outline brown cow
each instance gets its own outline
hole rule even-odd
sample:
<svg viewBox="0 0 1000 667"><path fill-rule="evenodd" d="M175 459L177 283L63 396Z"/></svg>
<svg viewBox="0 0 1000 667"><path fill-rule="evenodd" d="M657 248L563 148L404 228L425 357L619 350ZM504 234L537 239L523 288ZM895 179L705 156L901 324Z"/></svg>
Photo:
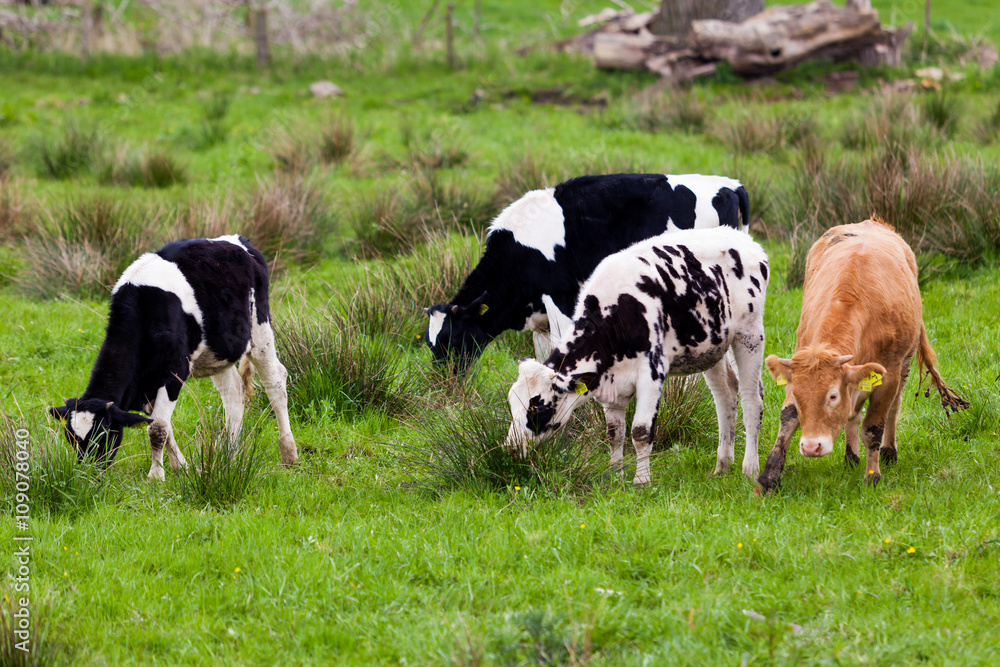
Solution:
<svg viewBox="0 0 1000 667"><path fill-rule="evenodd" d="M880 479L879 456L888 463L896 460L896 428L903 388L915 354L922 376L924 366L946 409L956 410L969 405L945 384L935 367L937 361L924 329L915 256L904 240L882 221L877 219L831 228L812 247L807 258L802 310L795 352L790 360L771 355L764 361L778 384L787 384L778 437L758 481L765 492L779 484L790 439L801 423L800 454L814 458L829 454L840 431L846 427L845 463L854 467L859 461L859 424L864 416L861 434L867 454L865 479L875 485Z"/></svg>

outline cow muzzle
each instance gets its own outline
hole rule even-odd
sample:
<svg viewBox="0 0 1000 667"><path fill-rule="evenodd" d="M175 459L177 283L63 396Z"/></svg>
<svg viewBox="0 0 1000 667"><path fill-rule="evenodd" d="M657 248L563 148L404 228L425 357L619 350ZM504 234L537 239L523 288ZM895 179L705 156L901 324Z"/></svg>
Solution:
<svg viewBox="0 0 1000 667"><path fill-rule="evenodd" d="M822 457L831 453L833 449L833 441L829 436L807 437L803 436L800 440L800 452L803 456L810 457Z"/></svg>

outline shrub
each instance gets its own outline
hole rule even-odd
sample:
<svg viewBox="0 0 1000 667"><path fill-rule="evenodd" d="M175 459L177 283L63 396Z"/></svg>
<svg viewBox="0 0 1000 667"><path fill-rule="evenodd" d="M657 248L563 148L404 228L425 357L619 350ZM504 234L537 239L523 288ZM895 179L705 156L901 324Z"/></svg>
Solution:
<svg viewBox="0 0 1000 667"><path fill-rule="evenodd" d="M321 417L326 414L355 415L370 411L392 415L404 412L409 404L410 379L402 371L402 358L389 336L367 336L359 327L345 326L345 317L334 312L319 320L290 320L277 331L278 354L289 371L289 408L303 418Z"/></svg>
<svg viewBox="0 0 1000 667"><path fill-rule="evenodd" d="M48 298L64 292L96 298L103 297L128 265L144 252L154 250L162 240L165 215L164 210L157 205L141 208L127 201L103 194L71 200L61 211L34 225L24 242L28 268L19 280L27 292Z"/></svg>
<svg viewBox="0 0 1000 667"><path fill-rule="evenodd" d="M36 167L39 176L56 180L66 180L91 169L103 149L103 139L96 128L84 127L73 120L68 120L57 134L37 134L28 140L28 153L34 156L37 162Z"/></svg>
<svg viewBox="0 0 1000 667"><path fill-rule="evenodd" d="M410 443L396 443L404 464L415 476L418 484L435 491L474 487L500 490L515 486L557 492L587 492L609 472L607 453L598 433L586 428L587 421L577 416L572 425L528 448L527 456L515 456L503 446L512 420L505 395L495 391L484 397L476 395L459 404L427 410L412 426L417 441Z"/></svg>
<svg viewBox="0 0 1000 667"><path fill-rule="evenodd" d="M232 443L222 418L200 419L193 439L194 445L188 464L179 470L177 476L180 495L184 501L198 508L210 507L220 511L233 506L252 492L255 483L263 474L266 458L266 450L261 441L263 418L251 425L244 421L242 432L238 443Z"/></svg>

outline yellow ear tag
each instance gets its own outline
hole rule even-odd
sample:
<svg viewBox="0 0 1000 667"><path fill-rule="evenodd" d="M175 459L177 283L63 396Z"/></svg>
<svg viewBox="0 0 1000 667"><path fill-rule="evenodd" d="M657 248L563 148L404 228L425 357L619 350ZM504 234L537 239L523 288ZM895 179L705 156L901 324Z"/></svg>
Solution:
<svg viewBox="0 0 1000 667"><path fill-rule="evenodd" d="M860 391L870 392L872 389L872 383L870 378L866 378L859 382L858 387Z"/></svg>
<svg viewBox="0 0 1000 667"><path fill-rule="evenodd" d="M782 375L780 375L775 378L776 385L781 386L786 385L788 384L788 380Z"/></svg>
<svg viewBox="0 0 1000 667"><path fill-rule="evenodd" d="M578 395L582 395L587 393L588 389L585 383L581 382L577 382L574 388L574 392Z"/></svg>
<svg viewBox="0 0 1000 667"><path fill-rule="evenodd" d="M483 315L488 311L489 307L484 303L485 304L481 304L479 312L480 315Z"/></svg>
<svg viewBox="0 0 1000 667"><path fill-rule="evenodd" d="M883 376L873 371L870 374L869 378L872 387L880 386L883 382L881 380Z"/></svg>

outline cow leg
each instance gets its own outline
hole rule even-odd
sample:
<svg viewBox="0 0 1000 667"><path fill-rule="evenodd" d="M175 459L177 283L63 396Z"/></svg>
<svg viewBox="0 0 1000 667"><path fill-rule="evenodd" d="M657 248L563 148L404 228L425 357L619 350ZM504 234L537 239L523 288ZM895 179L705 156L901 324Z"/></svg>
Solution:
<svg viewBox="0 0 1000 667"><path fill-rule="evenodd" d="M613 472L621 475L624 443L626 432L626 404L608 404L603 407L607 425L607 431L610 443L610 464Z"/></svg>
<svg viewBox="0 0 1000 667"><path fill-rule="evenodd" d="M852 468L856 466L860 461L859 449L860 441L859 430L864 413L862 410L858 409L854 417L849 420L845 427L845 465Z"/></svg>
<svg viewBox="0 0 1000 667"><path fill-rule="evenodd" d="M164 482L165 477L163 465L163 452L166 447L172 468L175 472L181 467L186 465L186 461L177 446L172 431L171 419L177 400L171 400L166 386L159 388L151 413L152 423L148 426L147 430L152 452L152 460L148 478Z"/></svg>
<svg viewBox="0 0 1000 667"><path fill-rule="evenodd" d="M244 412L244 403L245 387L236 364L220 373L212 376L212 380L222 398L226 425L229 437L230 454L234 454L237 450Z"/></svg>
<svg viewBox="0 0 1000 667"><path fill-rule="evenodd" d="M279 447L283 464L292 465L298 460L296 445L291 430L287 407L287 393L286 386L287 370L279 361L276 354L273 331L269 322L258 324L255 315L251 340L250 359L261 379L278 423L279 437Z"/></svg>
<svg viewBox="0 0 1000 667"><path fill-rule="evenodd" d="M752 480L757 478L759 471L758 439L763 419L763 385L761 379L761 369L763 365L764 338L762 328L756 338L738 336L736 343L731 347L737 363L740 397L742 403L745 434L745 451L742 468L743 473Z"/></svg>
<svg viewBox="0 0 1000 667"><path fill-rule="evenodd" d="M632 434L633 443L637 457L636 471L633 484L637 485L648 484L650 480L649 460L655 435L655 421L662 389L662 382L653 380L649 378L641 387L637 387L636 396L636 406L633 419Z"/></svg>
<svg viewBox="0 0 1000 667"><path fill-rule="evenodd" d="M779 484L785 463L788 446L792 437L799 426L799 420L796 407L790 398L786 396L785 402L780 413L780 423L778 436L774 447L770 453L758 481L764 492L768 492Z"/></svg>
<svg viewBox="0 0 1000 667"><path fill-rule="evenodd" d="M870 395L868 408L862 426L862 437L867 453L865 480L876 486L881 477L879 465L879 456L888 417L892 403L896 400L900 385L898 377L887 373L883 379L883 384L874 388Z"/></svg>
<svg viewBox="0 0 1000 667"><path fill-rule="evenodd" d="M885 433L880 451L881 461L885 463L894 463L897 459L896 436L900 408L905 386L910 370L910 357L906 357L901 367L899 385L894 399L890 406L887 416Z"/></svg>
<svg viewBox="0 0 1000 667"><path fill-rule="evenodd" d="M704 378L713 396L717 415L718 427L718 438L717 461L714 474L723 474L728 471L734 459L734 447L737 411L737 381L736 376L727 360L723 358L719 363L703 373Z"/></svg>

